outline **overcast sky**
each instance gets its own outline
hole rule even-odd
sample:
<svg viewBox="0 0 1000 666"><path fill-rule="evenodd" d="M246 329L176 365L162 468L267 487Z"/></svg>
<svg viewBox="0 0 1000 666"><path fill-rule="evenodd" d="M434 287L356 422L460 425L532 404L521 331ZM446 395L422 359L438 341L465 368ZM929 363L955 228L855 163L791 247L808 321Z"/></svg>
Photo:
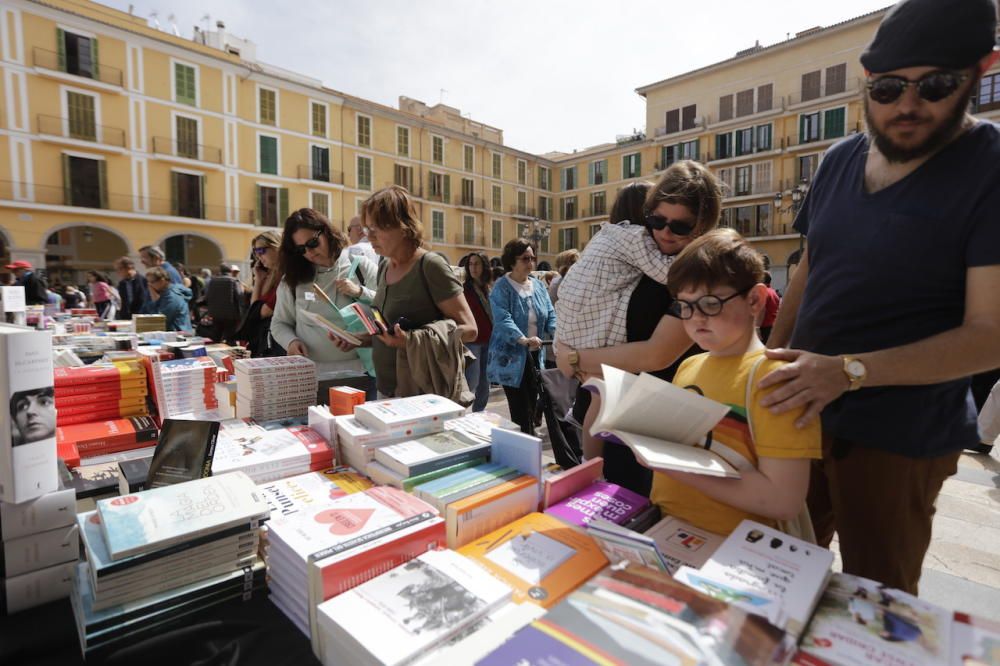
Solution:
<svg viewBox="0 0 1000 666"><path fill-rule="evenodd" d="M258 60L321 79L328 87L395 107L400 94L432 104L443 101L476 120L503 129L506 145L535 153L570 151L609 141L645 124L644 102L634 88L722 60L757 42L767 46L808 28L834 24L890 5L888 0L841 0L831 3L802 0L697 0L685 2L636 0L626 3L591 0L371 0L350 3L336 0L297 0L288 3L269 0L134 0L134 14L148 18L155 10L162 29L169 30L169 15L174 14L180 35L188 39L207 13L213 26L222 19L228 31L257 43ZM104 0L111 6L128 11L130 2Z"/></svg>

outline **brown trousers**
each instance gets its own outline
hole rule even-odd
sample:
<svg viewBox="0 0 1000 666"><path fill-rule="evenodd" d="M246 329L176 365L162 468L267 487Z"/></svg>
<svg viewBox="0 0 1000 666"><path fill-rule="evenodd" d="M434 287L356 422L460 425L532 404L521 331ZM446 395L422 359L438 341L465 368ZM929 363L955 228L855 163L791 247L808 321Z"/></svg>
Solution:
<svg viewBox="0 0 1000 666"><path fill-rule="evenodd" d="M883 582L887 586L916 595L924 557L930 543L936 499L946 478L956 472L960 452L949 453L935 458L913 458L881 450L868 448L824 435L822 460L813 462L807 501L819 545L829 548L834 532L838 534L844 572Z"/></svg>

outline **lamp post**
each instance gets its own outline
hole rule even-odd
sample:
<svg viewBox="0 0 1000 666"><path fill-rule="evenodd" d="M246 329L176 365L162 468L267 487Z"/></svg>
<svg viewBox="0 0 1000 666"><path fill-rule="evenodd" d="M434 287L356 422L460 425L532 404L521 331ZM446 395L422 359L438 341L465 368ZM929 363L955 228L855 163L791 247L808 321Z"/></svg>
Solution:
<svg viewBox="0 0 1000 666"><path fill-rule="evenodd" d="M551 234L551 224L536 217L531 220L531 222L525 228L521 236L522 239L530 243L537 250L542 240L547 240Z"/></svg>
<svg viewBox="0 0 1000 666"><path fill-rule="evenodd" d="M789 190L776 193L774 200L774 205L776 213L786 213L791 212L793 219L797 216L803 204L809 188L807 179L802 177L801 181ZM801 251L804 245L804 236L800 234L799 250ZM782 207L782 203L787 197L790 201L786 207Z"/></svg>

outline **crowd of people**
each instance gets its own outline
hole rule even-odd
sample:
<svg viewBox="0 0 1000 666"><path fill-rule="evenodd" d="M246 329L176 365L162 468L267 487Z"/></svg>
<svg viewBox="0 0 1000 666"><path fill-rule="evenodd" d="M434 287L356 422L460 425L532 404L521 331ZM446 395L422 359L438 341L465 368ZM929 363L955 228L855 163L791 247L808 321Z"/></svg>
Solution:
<svg viewBox="0 0 1000 666"><path fill-rule="evenodd" d="M628 447L591 435L601 396L579 389L564 420L582 425L582 458L603 457L606 478L647 496L664 512L708 530L726 534L747 517L829 544L838 532L845 570L915 593L930 536L935 499L963 449L988 451L1000 429L1000 389L995 387L1000 359L1000 227L993 218L1000 203L1000 131L966 113L968 99L998 55L994 48L996 20L994 0L904 0L889 11L862 57L867 130L829 148L794 224L807 243L789 264L789 284L783 297L773 288L763 257L733 229L719 228L725 187L704 165L686 159L668 167L656 183L635 182L619 190L608 221L582 251L570 249L557 255L554 269L537 262L536 247L520 237L507 242L499 258L472 251L454 269L443 255L427 250L414 198L405 188L392 185L370 195L344 233L316 209L293 211L279 231L262 231L251 243L252 283L243 285L235 266L221 265L215 274L192 275L153 245L139 250L144 275L127 256L116 261L117 285L102 272L88 271L86 291L68 287L61 296L67 306L84 298L104 319L160 312L173 330L199 331L216 340L246 342L254 355L302 355L316 362L318 369L367 376L369 396L393 397L436 392L483 411L493 386L502 386L514 423L532 435L538 422L542 372L548 363L581 383L601 375L603 365L650 374L725 404L730 409L705 444L741 472L738 479L645 468ZM10 265L31 304L51 299L43 282L24 261ZM354 335L361 345L347 342L318 323L317 315ZM359 320L359 308L380 325L371 335Z"/></svg>

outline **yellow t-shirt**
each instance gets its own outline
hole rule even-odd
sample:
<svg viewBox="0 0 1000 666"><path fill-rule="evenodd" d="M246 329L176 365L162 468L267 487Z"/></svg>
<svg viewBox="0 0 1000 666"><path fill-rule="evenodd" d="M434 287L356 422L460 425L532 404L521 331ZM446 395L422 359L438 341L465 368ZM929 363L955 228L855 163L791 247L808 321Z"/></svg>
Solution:
<svg viewBox="0 0 1000 666"><path fill-rule="evenodd" d="M755 385L771 371L785 364L781 361L765 359L755 371L750 407L756 442L752 442L747 417L746 386L751 369L764 352L760 350L740 356L718 357L704 353L683 361L672 383L728 405L731 409L712 432L712 446L724 445L757 467L759 457L780 458L821 458L821 428L817 419L804 429L795 429L794 422L800 414L799 409L775 416L759 404L759 399L773 388L759 390ZM703 529L725 535L733 531L744 518L774 526L775 521L729 506L661 473L655 473L651 493L651 501L658 505L664 514L674 516Z"/></svg>

